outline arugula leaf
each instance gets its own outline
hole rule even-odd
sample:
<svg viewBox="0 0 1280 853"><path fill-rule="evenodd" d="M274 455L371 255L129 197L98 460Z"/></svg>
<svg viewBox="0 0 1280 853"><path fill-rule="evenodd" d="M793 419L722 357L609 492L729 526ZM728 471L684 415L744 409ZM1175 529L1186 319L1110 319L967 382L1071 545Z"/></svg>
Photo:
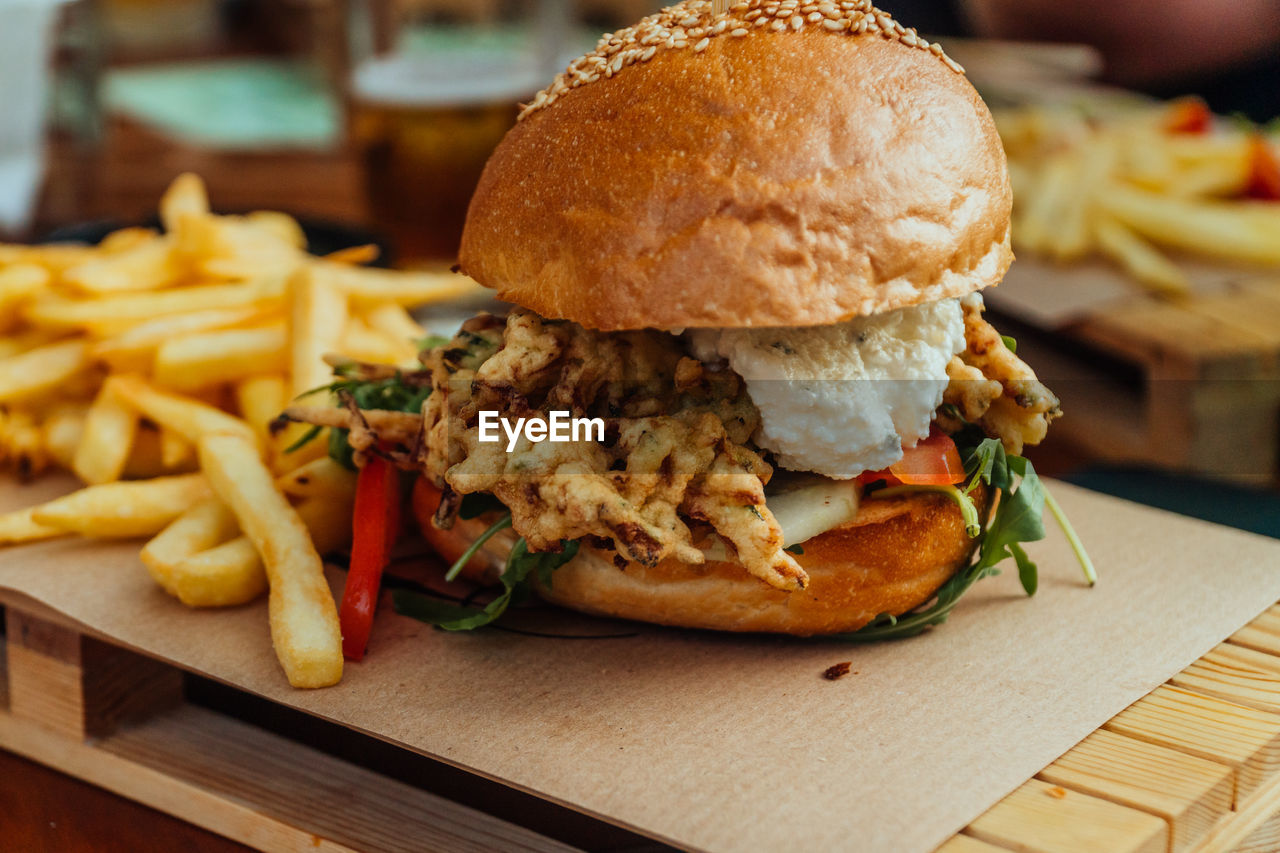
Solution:
<svg viewBox="0 0 1280 853"><path fill-rule="evenodd" d="M838 636L853 643L910 637L946 620L964 593L979 580L999 573L998 564L1011 557L1017 566L1021 583L1028 595L1034 594L1038 585L1038 568L1022 548L1021 543L1043 539L1045 534L1042 516L1046 500L1046 492L1031 463L1023 457L1007 454L999 440L983 438L961 449L966 474L971 479L963 490L952 487L957 496L969 501L968 496L980 481L1000 493L996 510L981 533L976 559L940 587L930 605L896 617L883 613L862 629ZM894 494L895 490L885 489L880 494Z"/></svg>
<svg viewBox="0 0 1280 853"><path fill-rule="evenodd" d="M522 603L528 596L532 586L529 576L536 572L540 582L549 587L555 570L576 556L579 546L577 541L562 541L562 550L558 552L529 552L526 540L522 536L513 547L501 577L503 591L492 601L482 607L453 604L406 590L393 591L393 601L396 612L450 631L470 630L490 624L501 616L510 606Z"/></svg>
<svg viewBox="0 0 1280 853"><path fill-rule="evenodd" d="M1016 354L1017 350L1017 340L1011 336L1005 335L1001 335L1002 342L1012 353Z"/></svg>

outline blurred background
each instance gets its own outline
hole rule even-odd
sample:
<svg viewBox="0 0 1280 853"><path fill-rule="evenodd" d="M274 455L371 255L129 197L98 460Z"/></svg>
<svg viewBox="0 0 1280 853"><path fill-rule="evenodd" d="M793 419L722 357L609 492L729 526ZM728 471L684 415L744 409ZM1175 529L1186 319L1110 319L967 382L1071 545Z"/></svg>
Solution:
<svg viewBox="0 0 1280 853"><path fill-rule="evenodd" d="M1026 348L1025 356L1063 397L1066 416L1040 453L1039 465L1059 474L1135 464L1158 477L1142 486L1156 503L1176 491L1163 474L1181 472L1274 489L1280 469L1280 174L1276 130L1280 107L1280 4L1273 0L886 0L880 6L948 49L993 108L1009 154L1015 189L1015 266L1006 283L987 296L996 321ZM518 106L605 33L659 8L644 0L0 0L0 234L11 240L94 238L114 226L152 221L158 197L175 175L190 170L203 176L218 211L281 210L299 218L312 240L380 244L383 264L444 267L452 263L468 199L489 152L515 120ZM1245 492L1228 516L1257 507L1256 492ZM1265 504L1273 527L1280 510Z"/></svg>

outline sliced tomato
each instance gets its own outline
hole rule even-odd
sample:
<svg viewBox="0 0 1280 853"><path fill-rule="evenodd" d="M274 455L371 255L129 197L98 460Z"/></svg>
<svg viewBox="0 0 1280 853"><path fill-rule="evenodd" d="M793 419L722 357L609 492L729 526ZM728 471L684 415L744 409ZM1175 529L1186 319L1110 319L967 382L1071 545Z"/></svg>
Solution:
<svg viewBox="0 0 1280 853"><path fill-rule="evenodd" d="M1280 201L1280 159L1275 150L1262 135L1255 134L1250 141L1250 178L1243 193L1245 197L1261 200Z"/></svg>
<svg viewBox="0 0 1280 853"><path fill-rule="evenodd" d="M1170 133L1195 134L1205 134L1212 128L1213 115L1204 102L1193 98L1189 98L1172 102L1163 124L1164 130Z"/></svg>
<svg viewBox="0 0 1280 853"><path fill-rule="evenodd" d="M399 533L401 509L401 495L399 485L399 472L391 462L371 453L358 475L353 516L353 540L350 564L339 613L344 656L357 662L362 659L366 649L378 600L381 578Z"/></svg>
<svg viewBox="0 0 1280 853"><path fill-rule="evenodd" d="M865 472L857 478L865 484L884 479L888 485L948 485L963 482L965 477L964 468L954 441L946 434L936 430L912 447L903 447L903 459L886 469L876 472Z"/></svg>

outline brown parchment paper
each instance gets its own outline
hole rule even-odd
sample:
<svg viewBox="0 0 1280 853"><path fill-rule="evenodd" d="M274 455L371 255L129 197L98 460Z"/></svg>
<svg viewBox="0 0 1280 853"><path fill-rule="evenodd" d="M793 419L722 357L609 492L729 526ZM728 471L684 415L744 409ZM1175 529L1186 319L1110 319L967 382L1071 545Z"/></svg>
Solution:
<svg viewBox="0 0 1280 853"><path fill-rule="evenodd" d="M1013 572L981 582L942 628L910 641L862 647L833 642L718 635L643 627L635 637L603 640L542 639L488 630L467 635L434 631L383 609L365 663L349 666L341 686L311 693L288 688L270 650L264 605L217 612L190 612L154 588L136 559L137 543L50 543L0 551L0 587L32 597L112 638L183 666L681 846L718 850L803 849L929 851L1094 729L1280 598L1280 543L1051 483L1095 558L1102 580L1094 590L1083 587L1066 543L1056 532L1030 549L1042 569L1040 592L1024 598ZM0 487L0 509L37 500L54 487ZM853 672L836 682L820 677L826 667L848 659Z"/></svg>

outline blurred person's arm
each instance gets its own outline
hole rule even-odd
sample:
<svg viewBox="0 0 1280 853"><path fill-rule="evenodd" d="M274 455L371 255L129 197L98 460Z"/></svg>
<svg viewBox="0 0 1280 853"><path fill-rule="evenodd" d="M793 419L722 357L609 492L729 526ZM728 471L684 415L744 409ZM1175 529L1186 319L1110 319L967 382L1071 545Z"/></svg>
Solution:
<svg viewBox="0 0 1280 853"><path fill-rule="evenodd" d="M1280 53L1280 0L963 0L963 7L978 34L995 38L1084 43L1098 48L1105 58L1107 77L1118 82L1141 85L1217 71Z"/></svg>

